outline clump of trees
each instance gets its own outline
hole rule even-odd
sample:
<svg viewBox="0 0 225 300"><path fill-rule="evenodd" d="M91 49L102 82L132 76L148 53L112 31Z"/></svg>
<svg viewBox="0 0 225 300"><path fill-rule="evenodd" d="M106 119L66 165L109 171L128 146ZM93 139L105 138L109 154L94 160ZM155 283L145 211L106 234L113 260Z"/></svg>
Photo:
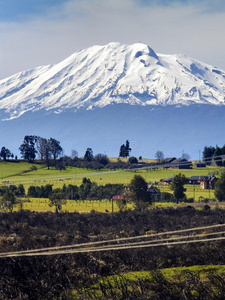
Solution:
<svg viewBox="0 0 225 300"><path fill-rule="evenodd" d="M1 149L0 153L0 157L5 161L10 158L14 159L12 158L14 158L14 154L12 153L11 152L9 149L3 146Z"/></svg>
<svg viewBox="0 0 225 300"><path fill-rule="evenodd" d="M0 188L0 206L1 210L11 211L11 212L13 211L13 207L18 201L19 197L24 197L25 195L25 190L23 185L21 184L17 185L19 186L12 185L8 186L4 186Z"/></svg>
<svg viewBox="0 0 225 300"><path fill-rule="evenodd" d="M49 162L52 157L54 161L55 161L63 151L62 147L60 146L60 142L53 138L47 139L38 136L32 135L28 135L24 137L24 141L23 142L19 148L21 155L21 157L28 161L29 163L33 162L36 157L38 153L41 159L46 161L47 166L49 167Z"/></svg>
<svg viewBox="0 0 225 300"><path fill-rule="evenodd" d="M119 153L119 157L128 157L130 155L130 151L133 149L130 148L130 144L128 140L127 140L125 144L121 145Z"/></svg>
<svg viewBox="0 0 225 300"><path fill-rule="evenodd" d="M214 160L217 165L221 166L223 163L223 161L221 157L219 156L224 155L225 155L225 144L223 147L219 147L218 144L216 147L210 146L205 146L203 151L202 158L205 163L209 165L211 164L212 160Z"/></svg>
<svg viewBox="0 0 225 300"><path fill-rule="evenodd" d="M52 185L48 184L44 186L35 186L31 185L28 189L27 196L33 198L51 198L55 194L60 194L62 199L75 200L79 200L79 199L83 200L88 199L92 200L111 199L115 195L122 194L124 188L124 184L113 184L99 185L87 178L83 178L81 186L71 185L73 184L65 185L61 188L52 189Z"/></svg>

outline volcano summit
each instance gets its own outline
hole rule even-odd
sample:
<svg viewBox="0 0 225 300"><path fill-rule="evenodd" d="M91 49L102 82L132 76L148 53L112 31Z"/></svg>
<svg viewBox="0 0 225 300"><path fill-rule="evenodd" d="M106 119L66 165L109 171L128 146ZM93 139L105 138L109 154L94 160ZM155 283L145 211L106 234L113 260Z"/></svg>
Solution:
<svg viewBox="0 0 225 300"><path fill-rule="evenodd" d="M99 152L105 152L109 155L117 156L119 147L126 139L135 141L136 149L131 155L147 155L154 158L154 151L161 150L167 155L179 156L179 153L172 153L172 149L188 152L193 156L206 145L223 143L223 136L222 132L225 107L225 72L184 55L169 55L157 54L147 45L140 43L125 45L118 43L110 43L104 46L94 46L75 53L68 58L55 65L42 66L34 69L21 72L0 81L0 129L1 141L10 149L10 139L18 148L24 135L35 134L45 137L52 136L59 139L66 150L77 149L80 153L86 147L91 147Z"/></svg>

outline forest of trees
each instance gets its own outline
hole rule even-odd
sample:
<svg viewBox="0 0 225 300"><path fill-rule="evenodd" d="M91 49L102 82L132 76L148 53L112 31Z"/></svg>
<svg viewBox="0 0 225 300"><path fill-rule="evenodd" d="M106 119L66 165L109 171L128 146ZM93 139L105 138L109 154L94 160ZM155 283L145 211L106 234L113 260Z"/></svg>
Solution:
<svg viewBox="0 0 225 300"><path fill-rule="evenodd" d="M218 166L222 166L224 163L224 159L220 156L225 155L225 144L223 147L215 146L217 147L209 146L205 146L203 151L202 158L204 162L208 165L210 165L212 162L213 159Z"/></svg>

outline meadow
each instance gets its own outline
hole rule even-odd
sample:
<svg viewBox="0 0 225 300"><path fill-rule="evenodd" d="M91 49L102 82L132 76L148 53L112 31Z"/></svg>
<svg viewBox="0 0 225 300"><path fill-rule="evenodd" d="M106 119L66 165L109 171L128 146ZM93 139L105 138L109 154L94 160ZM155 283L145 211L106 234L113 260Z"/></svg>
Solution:
<svg viewBox="0 0 225 300"><path fill-rule="evenodd" d="M0 177L3 185L4 181L8 181L8 184L23 184L26 186L33 184L42 185L46 182L54 185L54 187L62 187L64 183L80 185L84 177L89 178L98 184L104 185L108 183L114 184L119 183L126 185L129 183L135 174L139 174L149 183L159 182L163 178L167 178L181 173L188 177L191 176L198 176L212 174L218 175L224 168L214 167L198 168L178 170L179 169L168 169L160 168L156 169L140 170L108 170L110 169L95 170L72 167L67 167L66 170L55 170L55 168L51 168L49 169L42 164L31 164L21 161L17 163L7 162L0 161Z"/></svg>
<svg viewBox="0 0 225 300"><path fill-rule="evenodd" d="M90 213L91 211L102 212L119 212L119 208L114 201L113 205L111 200L102 199L104 200L67 200L65 205L62 205L62 212L69 212ZM50 211L55 212L55 207L50 207L49 204L49 199L45 198L29 198L27 199L22 199L22 204L20 203L14 205L13 211L19 211L21 208L26 210L43 212ZM134 205L130 203L128 204L127 205L127 209L133 209Z"/></svg>
<svg viewBox="0 0 225 300"><path fill-rule="evenodd" d="M223 299L224 294L224 290L222 286L224 282L224 277L225 265L195 265L197 266L186 267L168 268L159 270L139 272L124 273L116 275L100 278L98 282L93 285L76 290L73 293L74 299L128 299L132 298L147 299L151 300L156 299L215 299Z"/></svg>
<svg viewBox="0 0 225 300"><path fill-rule="evenodd" d="M101 170L95 170L72 167L68 167L64 170L56 170L54 167L49 169L42 164L41 163L31 164L22 161L14 162L8 162L0 161L0 175L1 177L0 186L12 184L13 185L23 184L27 193L27 191L30 185L40 186L42 185L51 184L55 188L61 188L64 184L68 185L71 184L80 186L84 177L88 178L99 185L104 185L108 183L115 184L121 184L128 185L132 179L136 174L140 175L149 183L156 184L160 191L172 193L168 185L160 185L160 179L167 178L180 173L184 174L186 176L196 176L212 174L219 175L223 168L216 167L196 168L184 170L172 169L163 169L163 168L143 170L109 170L105 169ZM67 204L63 206L62 211L66 211L71 212L75 211L82 212L89 212L93 210L100 212L112 211L112 205L111 201L102 199L102 201L83 201L67 200ZM215 199L213 190L202 190L199 186L187 185L186 188L187 189L186 194L187 198L193 198L196 203L205 199ZM32 198L23 202L22 207L29 210L36 211L54 211L54 207L48 207L49 199L36 199ZM174 203L159 203L154 205L161 207L174 205ZM16 204L13 210L18 210L21 208L21 204ZM114 211L118 211L118 206L114 203ZM128 208L132 209L133 205L128 205Z"/></svg>

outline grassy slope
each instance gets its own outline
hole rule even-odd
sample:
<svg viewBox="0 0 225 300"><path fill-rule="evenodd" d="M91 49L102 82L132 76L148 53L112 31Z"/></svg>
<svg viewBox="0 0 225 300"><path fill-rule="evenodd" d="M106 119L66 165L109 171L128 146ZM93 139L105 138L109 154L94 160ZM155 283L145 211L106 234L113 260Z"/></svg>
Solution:
<svg viewBox="0 0 225 300"><path fill-rule="evenodd" d="M142 282L147 279L152 279L152 274L148 271L138 272L122 273L122 274L105 277L101 278L98 283L90 287L90 291L94 290L96 295L101 299L105 297L104 296L100 288L100 285L103 284L108 292L113 291L118 293L120 289L128 288L128 290L132 291L132 282ZM207 282L207 276L212 273L224 276L225 272L225 265L194 265L196 266L184 267L178 267L162 269L156 271L160 271L165 279L174 284L179 283L182 277L186 272L190 272L199 276L201 282ZM192 288L192 292L195 293L195 284L197 283L191 282L191 275L189 275ZM75 298L79 295L75 289L73 293ZM119 285L118 283L122 279L121 283ZM160 287L163 288L163 285ZM143 287L143 282L142 286Z"/></svg>
<svg viewBox="0 0 225 300"><path fill-rule="evenodd" d="M0 173L1 179L0 183L5 184L4 181L7 181L11 184L17 184L21 183L24 184L26 191L30 185L39 185L52 184L54 188L61 187L65 184L71 184L80 185L84 177L90 178L93 181L100 185L100 184L104 185L108 183L116 184L117 183L129 184L129 183L135 174L141 175L148 182L158 182L163 178L167 178L180 173L187 175L185 176L206 175L211 174L222 170L215 167L200 168L196 168L189 170L163 169L161 168L157 170L148 170L130 171L118 170L114 171L108 170L97 171L95 170L81 169L73 167L69 167L65 170L60 171L52 168L48 170L44 165L36 164L37 170L31 171L32 164L29 164L25 162L11 163L13 162L6 162L0 161ZM89 212L93 209L97 211L103 211L107 210L111 211L111 203L108 201L97 202L87 203L89 202L83 203L82 201L72 202L68 201L66 206L64 206L62 210L71 211ZM196 202L201 197L214 199L214 191L203 190L199 187L187 186L187 190L186 194L188 198L194 198ZM31 199L31 201L24 204L23 208L40 211L49 210L53 210L55 209L48 206L48 199ZM168 186L159 186L160 190L166 192L171 192ZM118 209L116 205L114 207L114 212ZM19 209L15 206L15 210Z"/></svg>
<svg viewBox="0 0 225 300"><path fill-rule="evenodd" d="M30 184L36 181L37 183L46 182L46 181L54 183L54 185L63 186L62 180L67 181L70 183L79 184L81 183L83 177L89 177L93 181L99 184L115 183L119 183L128 184L135 174L138 174L144 177L147 182L159 182L163 178L167 178L180 173L184 174L187 176L208 175L209 173L213 173L219 170L218 167L196 168L189 170L166 169L150 170L129 171L119 170L114 171L112 170L105 170L97 171L95 170L81 169L73 167L69 167L65 170L60 171L52 168L49 170L42 165L36 164L37 170L28 172L32 166L32 165L25 162L13 163L7 162L7 163L0 161L0 177L2 180L7 180L15 184L20 183L24 183L28 182Z"/></svg>
<svg viewBox="0 0 225 300"><path fill-rule="evenodd" d="M200 273L204 278L204 274L211 272L220 274L225 272L225 265L194 265L196 266L184 267L168 268L160 270L164 276L168 278L172 278L180 273L184 271L190 271L196 273ZM150 275L148 271L143 271L145 272L134 272L122 274L123 275L127 277L129 279L134 280L137 278L144 278Z"/></svg>

